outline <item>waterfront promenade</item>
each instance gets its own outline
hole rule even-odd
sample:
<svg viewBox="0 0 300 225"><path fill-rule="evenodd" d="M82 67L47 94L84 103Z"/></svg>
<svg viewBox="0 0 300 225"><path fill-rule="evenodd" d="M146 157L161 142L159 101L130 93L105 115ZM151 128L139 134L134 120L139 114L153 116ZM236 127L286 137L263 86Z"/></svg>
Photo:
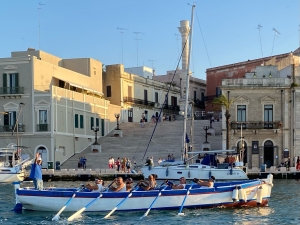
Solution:
<svg viewBox="0 0 300 225"><path fill-rule="evenodd" d="M101 153L95 153L89 148L80 153L75 155L61 165L61 170L57 170L51 169L47 170L43 169L43 174L46 179L55 180L88 180L98 176L108 179L121 175L126 177L129 176L138 179L142 178L137 168L137 174L117 173L115 169L108 169L108 159L113 156L115 160L119 157L123 157L130 158L134 168L134 162L138 165L143 165L142 159L148 144L155 124L146 122L145 127L141 127L139 123L123 123L119 125L123 132L123 137L114 137L113 132L104 137L98 139L102 149ZM155 166L159 158L165 159L168 154L172 154L179 160L181 156L181 145L183 129L183 121L179 120L171 122L167 121L159 123L157 127L151 143L145 157L153 155ZM287 172L284 167L279 170L273 167L267 168L265 172L261 172L259 167L255 167L246 170L249 178L262 178L266 177L268 173L273 173L275 179L300 179L300 173L293 167ZM205 132L202 126L210 122L206 120L196 120L194 123L194 151L198 151L202 149L202 144L205 140ZM211 149L216 150L222 149L221 122L213 122L212 125L215 130L215 135L209 135L208 140L211 144ZM77 168L78 158L84 156L87 158L87 167L85 170ZM190 120L187 125L188 135L190 128ZM189 136L190 142L193 138Z"/></svg>

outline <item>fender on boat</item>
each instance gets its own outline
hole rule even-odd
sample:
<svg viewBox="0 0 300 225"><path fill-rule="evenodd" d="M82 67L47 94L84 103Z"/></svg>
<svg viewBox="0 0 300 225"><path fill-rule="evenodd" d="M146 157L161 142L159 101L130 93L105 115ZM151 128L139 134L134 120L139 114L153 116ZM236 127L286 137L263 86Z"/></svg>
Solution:
<svg viewBox="0 0 300 225"><path fill-rule="evenodd" d="M240 185L238 188L238 193L239 201L241 202L245 202L246 200L245 195L245 191Z"/></svg>
<svg viewBox="0 0 300 225"><path fill-rule="evenodd" d="M14 186L15 191L16 205L14 207L13 211L18 212L22 211L23 207L22 203L19 202L17 195L17 189L21 188L20 187L20 183L22 182L19 181L15 181L17 182L12 182L12 183Z"/></svg>
<svg viewBox="0 0 300 225"><path fill-rule="evenodd" d="M168 176L169 172L169 168L167 166L166 172L166 176Z"/></svg>
<svg viewBox="0 0 300 225"><path fill-rule="evenodd" d="M188 171L188 178L190 178L190 171Z"/></svg>
<svg viewBox="0 0 300 225"><path fill-rule="evenodd" d="M238 187L237 186L233 189L232 194L232 198L233 202L239 201L238 200Z"/></svg>
<svg viewBox="0 0 300 225"><path fill-rule="evenodd" d="M257 190L257 200L256 198L257 205L260 205L262 202L262 193L263 189L262 186L259 186Z"/></svg>

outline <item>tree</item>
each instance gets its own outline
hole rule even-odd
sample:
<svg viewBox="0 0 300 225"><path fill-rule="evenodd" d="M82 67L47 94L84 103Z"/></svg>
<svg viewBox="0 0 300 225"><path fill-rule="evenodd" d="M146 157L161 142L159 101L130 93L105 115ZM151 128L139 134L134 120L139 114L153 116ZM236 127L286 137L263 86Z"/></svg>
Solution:
<svg viewBox="0 0 300 225"><path fill-rule="evenodd" d="M220 105L224 107L226 111L224 115L225 115L226 121L226 148L228 151L229 147L229 138L230 116L231 116L229 112L231 106L234 100L234 98L233 98L230 100L224 95L223 94L218 97L214 98L215 99L211 102L214 104L216 104Z"/></svg>

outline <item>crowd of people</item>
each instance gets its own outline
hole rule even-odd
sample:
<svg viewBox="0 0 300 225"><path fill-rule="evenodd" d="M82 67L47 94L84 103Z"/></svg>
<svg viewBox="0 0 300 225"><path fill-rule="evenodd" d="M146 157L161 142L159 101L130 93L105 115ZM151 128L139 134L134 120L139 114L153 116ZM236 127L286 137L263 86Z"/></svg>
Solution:
<svg viewBox="0 0 300 225"><path fill-rule="evenodd" d="M108 168L111 169L116 169L117 172L126 173L131 173L132 163L130 159L125 157L121 159L121 158L118 157L116 161L113 157L110 157L108 161Z"/></svg>

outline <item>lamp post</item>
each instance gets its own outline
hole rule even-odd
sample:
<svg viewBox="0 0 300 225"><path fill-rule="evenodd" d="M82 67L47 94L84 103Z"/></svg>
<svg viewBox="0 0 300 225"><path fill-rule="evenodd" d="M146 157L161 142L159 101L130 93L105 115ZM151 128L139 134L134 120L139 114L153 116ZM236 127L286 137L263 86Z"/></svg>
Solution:
<svg viewBox="0 0 300 225"><path fill-rule="evenodd" d="M203 129L204 129L206 133L205 134L205 142L203 143L209 143L207 140L207 132L210 127L209 125L203 125Z"/></svg>
<svg viewBox="0 0 300 225"><path fill-rule="evenodd" d="M97 125L96 127L92 127L92 129L95 133L95 140L94 145L98 144L97 141L97 132L99 131L99 127Z"/></svg>
<svg viewBox="0 0 300 225"><path fill-rule="evenodd" d="M115 117L117 120L117 126L116 130L120 130L119 127L119 122L120 114L119 113L115 113Z"/></svg>

